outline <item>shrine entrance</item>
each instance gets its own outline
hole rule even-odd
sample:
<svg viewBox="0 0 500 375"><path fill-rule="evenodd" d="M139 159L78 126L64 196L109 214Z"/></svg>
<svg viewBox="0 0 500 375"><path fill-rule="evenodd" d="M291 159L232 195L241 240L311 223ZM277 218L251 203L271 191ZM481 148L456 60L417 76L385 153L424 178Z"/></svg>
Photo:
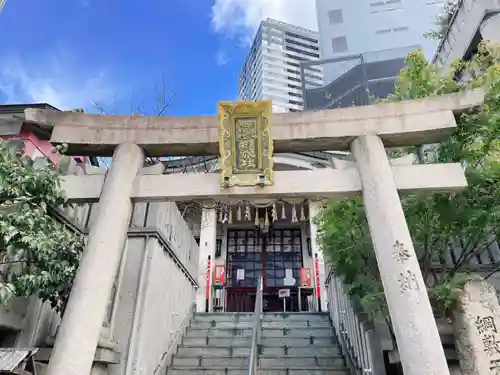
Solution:
<svg viewBox="0 0 500 375"><path fill-rule="evenodd" d="M264 312L279 312L284 310L283 301L278 295L279 289L290 289L290 297L286 298L286 311L293 312L299 311L299 306L307 306L306 302L298 303L299 294L298 290L300 274L300 270L303 266L302 240L300 228L275 229L265 233L255 229L248 229L228 230L227 239L227 258L226 262L227 276L227 312L254 312L256 289L259 277L263 275L264 289Z"/></svg>
<svg viewBox="0 0 500 375"><path fill-rule="evenodd" d="M484 104L484 90L477 90L400 102L313 112L277 114L273 118L273 130L270 123L272 102L219 103L218 116L180 117L164 116L150 118L138 116L128 117L28 109L25 113L26 120L52 130L51 143L64 144L67 155L114 156L106 176L90 174L65 176L63 186L69 203L99 203L99 209L91 226L86 246L46 372L52 375L89 375L102 333L103 318L110 300L130 222L134 202L175 202L198 201L244 205L261 200L273 203L291 198L312 201L318 205L326 199L342 199L361 194L401 361L405 375L445 375L450 373L425 284L400 201L400 193L429 191L454 192L468 186L461 163L414 164L405 158L389 159L386 148L402 147L438 143L448 138L456 129L455 117ZM295 259L295 235L269 231L274 234L260 237L253 235L253 253L247 249L249 236L246 231L240 245L235 233L230 267L231 281L242 281L242 286L234 284L230 288L253 288L256 271L262 273L267 296L281 287L277 281L287 262L291 264L293 279L295 266L300 267L300 255ZM204 301L210 293L210 257L215 253L216 231L215 208L203 210L214 220L201 223L199 254L193 259L200 262L195 268L187 251L168 254L190 278L198 270L196 300ZM218 155L220 159L221 172L219 176L210 174L190 175L153 174L144 168L145 157ZM329 150L350 151L354 161L341 167L301 171L275 171L273 153L324 151ZM238 275L237 261L254 276ZM403 261L393 254L404 245L406 257ZM164 225L171 230L174 217L164 217ZM290 240L291 249L286 251L284 242L276 243L277 238ZM276 299L267 297L267 311L275 305ZM142 345L141 358L149 357L142 352L155 345ZM410 278L416 283L412 289L404 287ZM154 359L163 358L163 347L159 349ZM174 278L163 290L176 286ZM184 229L178 230L187 233L186 221L180 221ZM166 311L172 314L172 322L179 311ZM134 346L140 347L141 341L133 341ZM310 242L316 242L314 230ZM317 217L318 209L309 216Z"/></svg>

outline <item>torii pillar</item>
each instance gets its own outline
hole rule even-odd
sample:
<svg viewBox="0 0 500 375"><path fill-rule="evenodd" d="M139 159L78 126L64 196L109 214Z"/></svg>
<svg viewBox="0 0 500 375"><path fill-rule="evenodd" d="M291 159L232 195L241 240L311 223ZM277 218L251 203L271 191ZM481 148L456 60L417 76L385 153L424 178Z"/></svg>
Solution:
<svg viewBox="0 0 500 375"><path fill-rule="evenodd" d="M142 150L136 144L122 144L116 148L111 166L105 178L100 197L96 220L91 227L86 248L81 260L68 303L65 310L46 372L49 375L86 375L90 374L106 310L120 259L121 252L125 243L132 207L131 195L136 176L143 165L144 158Z"/></svg>
<svg viewBox="0 0 500 375"><path fill-rule="evenodd" d="M377 261L403 368L404 375L447 375L449 371L444 351L423 278L402 207L390 164L382 140L376 135L365 135L355 139L352 143L351 149L357 165L363 187L362 195Z"/></svg>

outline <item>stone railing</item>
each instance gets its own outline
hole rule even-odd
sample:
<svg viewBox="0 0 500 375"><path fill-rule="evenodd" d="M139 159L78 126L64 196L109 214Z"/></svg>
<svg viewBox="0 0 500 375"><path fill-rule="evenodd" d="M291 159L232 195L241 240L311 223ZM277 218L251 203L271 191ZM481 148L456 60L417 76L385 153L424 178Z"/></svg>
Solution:
<svg viewBox="0 0 500 375"><path fill-rule="evenodd" d="M374 325L367 315L363 313L359 307L354 304L345 292L343 284L334 273L330 271L327 278L326 283L328 299L328 309L339 341L351 375L364 375L368 374L377 375L386 375L382 349L380 343L380 339L376 333Z"/></svg>

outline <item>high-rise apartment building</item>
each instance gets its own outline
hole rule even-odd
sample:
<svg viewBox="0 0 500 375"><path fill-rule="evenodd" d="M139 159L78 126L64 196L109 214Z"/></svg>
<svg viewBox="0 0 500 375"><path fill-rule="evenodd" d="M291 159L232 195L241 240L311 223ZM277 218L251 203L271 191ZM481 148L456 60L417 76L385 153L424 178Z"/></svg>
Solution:
<svg viewBox="0 0 500 375"><path fill-rule="evenodd" d="M316 7L320 40L321 55L322 59L327 59L376 51L397 49L415 45L421 46L429 59L433 58L438 42L424 37L425 33L436 28L436 19L446 0L316 0Z"/></svg>
<svg viewBox="0 0 500 375"><path fill-rule="evenodd" d="M315 60L320 57L318 36L316 32L268 18L261 23L243 67L240 73L238 95L240 100L256 100L269 99L273 100L273 112L282 112L301 111L303 107L303 101L300 68L300 63ZM313 67L306 69L305 73L312 85L322 86L322 75L321 68Z"/></svg>

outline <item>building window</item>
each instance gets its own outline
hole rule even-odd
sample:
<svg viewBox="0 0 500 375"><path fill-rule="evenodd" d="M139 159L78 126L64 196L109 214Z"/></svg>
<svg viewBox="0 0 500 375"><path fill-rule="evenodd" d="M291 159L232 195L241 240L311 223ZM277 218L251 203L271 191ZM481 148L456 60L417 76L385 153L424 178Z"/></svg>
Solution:
<svg viewBox="0 0 500 375"><path fill-rule="evenodd" d="M339 24L343 23L343 18L342 9L336 9L334 10L330 10L328 13L329 23L332 24Z"/></svg>
<svg viewBox="0 0 500 375"><path fill-rule="evenodd" d="M345 36L341 36L343 37L337 37L332 39L332 49L333 53L337 53L346 52L348 49L347 40Z"/></svg>
<svg viewBox="0 0 500 375"><path fill-rule="evenodd" d="M408 27L404 26L405 27L401 27L393 28L393 31L396 32L408 31L409 29Z"/></svg>
<svg viewBox="0 0 500 375"><path fill-rule="evenodd" d="M381 30L377 30L376 33L377 34L385 34L390 33L393 31L390 29L385 29Z"/></svg>

